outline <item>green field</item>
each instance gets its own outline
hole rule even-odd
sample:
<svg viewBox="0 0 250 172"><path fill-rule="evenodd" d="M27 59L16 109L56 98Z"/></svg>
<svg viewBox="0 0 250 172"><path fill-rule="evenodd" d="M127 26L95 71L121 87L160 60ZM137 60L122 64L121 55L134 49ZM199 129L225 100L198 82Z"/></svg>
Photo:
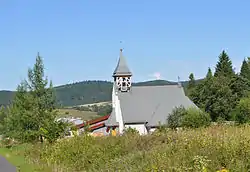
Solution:
<svg viewBox="0 0 250 172"><path fill-rule="evenodd" d="M97 112L83 111L81 111L73 109L59 109L60 118L61 117L78 117L84 120L89 120L94 119L99 117L101 116L97 115Z"/></svg>

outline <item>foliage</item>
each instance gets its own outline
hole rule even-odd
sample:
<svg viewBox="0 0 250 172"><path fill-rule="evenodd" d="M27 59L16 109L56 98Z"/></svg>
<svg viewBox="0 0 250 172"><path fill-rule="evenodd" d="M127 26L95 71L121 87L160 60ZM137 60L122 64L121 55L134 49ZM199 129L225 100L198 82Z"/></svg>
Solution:
<svg viewBox="0 0 250 172"><path fill-rule="evenodd" d="M250 80L250 67L247 61L244 59L242 63L242 64L240 72L240 76L241 76L249 80Z"/></svg>
<svg viewBox="0 0 250 172"><path fill-rule="evenodd" d="M139 131L133 128L129 127L130 128L125 129L124 134L129 135L139 135Z"/></svg>
<svg viewBox="0 0 250 172"><path fill-rule="evenodd" d="M244 97L246 98L242 98L237 105L233 113L234 115L234 120L240 124L247 123L249 123L250 121L250 97Z"/></svg>
<svg viewBox="0 0 250 172"><path fill-rule="evenodd" d="M112 110L112 105L107 105L103 106L99 106L98 111L97 110L98 115L103 116L110 114L111 114Z"/></svg>
<svg viewBox="0 0 250 172"><path fill-rule="evenodd" d="M225 50L223 50L221 54L219 56L219 60L217 64L216 65L216 69L214 75L215 77L220 76L229 77L234 75L235 74L232 66L232 62L229 57Z"/></svg>
<svg viewBox="0 0 250 172"><path fill-rule="evenodd" d="M62 135L64 132L65 125L61 122L56 121L57 113L55 110L56 106L55 95L54 96L52 81L48 88L48 80L44 76L44 69L43 62L41 58L38 53L35 64L33 68L28 70L28 80L23 81L18 87L15 96L13 103L9 106L8 110L8 114L4 121L4 129L3 133L5 137L9 137L17 140L20 142L32 142L40 140L42 142L44 138L51 142L52 142Z"/></svg>
<svg viewBox="0 0 250 172"><path fill-rule="evenodd" d="M167 119L168 125L166 125L170 128L175 129L175 128L180 127L182 126L182 122L183 116L187 115L186 114L186 111L184 107L182 106L178 107L175 107L172 112L173 113L170 113Z"/></svg>
<svg viewBox="0 0 250 172"><path fill-rule="evenodd" d="M225 51L222 51L219 57L214 76L213 75L211 69L209 68L205 79L198 83L192 90L188 95L198 107L205 110L205 112L209 113L211 117L212 121L225 120L233 120L232 112L233 112L239 100L247 96L250 90L250 84L249 80L245 77L247 72L247 62L242 61L245 66L246 67L242 66L242 75L235 74L232 67L232 63L229 57Z"/></svg>
<svg viewBox="0 0 250 172"><path fill-rule="evenodd" d="M185 91L188 96L191 97L192 100L192 95L193 97L196 92L195 91L196 82L195 81L194 75L192 72L189 76L189 82L188 80L187 88L184 88Z"/></svg>
<svg viewBox="0 0 250 172"><path fill-rule="evenodd" d="M209 126L211 122L211 119L209 114L200 110L198 110L195 108L190 108L186 110L186 113L182 120L182 126L185 127L193 128L197 128L205 126Z"/></svg>
<svg viewBox="0 0 250 172"><path fill-rule="evenodd" d="M2 107L0 107L0 135L1 135L4 129L4 121L7 116L6 107L5 109L2 105Z"/></svg>
<svg viewBox="0 0 250 172"><path fill-rule="evenodd" d="M97 112L98 115L103 116L110 114L112 111L112 106L111 104L107 104L105 105L93 105L83 106L73 108L81 111L86 111Z"/></svg>
<svg viewBox="0 0 250 172"><path fill-rule="evenodd" d="M14 146L18 144L12 139L10 138L3 138L1 141L1 147L8 148L12 148Z"/></svg>
<svg viewBox="0 0 250 172"><path fill-rule="evenodd" d="M250 80L247 80L249 79L243 77L240 75L235 75L235 76L231 78L230 82L230 86L229 84L231 91L232 89L232 94L235 96L236 100L235 104L237 104L238 101L242 98L248 96L250 89Z"/></svg>
<svg viewBox="0 0 250 172"><path fill-rule="evenodd" d="M189 76L188 86L187 87L188 89L192 89L195 85L195 80L194 75L192 72Z"/></svg>
<svg viewBox="0 0 250 172"><path fill-rule="evenodd" d="M235 95L233 95L232 90L231 90L229 85L229 81L226 77L222 76L218 76L220 77L215 77L213 80L213 82L210 88L211 90L211 94L207 98L205 102L206 102L206 112L208 112L210 114L213 121L217 121L218 118L222 118L226 120L230 120L231 118L229 114L230 114L235 105Z"/></svg>
<svg viewBox="0 0 250 172"><path fill-rule="evenodd" d="M192 101L199 107L206 110L207 111L209 105L208 105L207 101L211 95L213 95L211 88L213 81L213 77L212 72L210 68L208 68L208 71L206 76L205 79L198 83L189 95Z"/></svg>
<svg viewBox="0 0 250 172"><path fill-rule="evenodd" d="M169 131L160 135L149 135L145 136L131 135L126 135L118 137L106 137L96 138L85 135L68 139L61 140L52 145L36 145L26 153L27 157L35 164L39 163L40 165L45 164L54 168L54 170L67 171L164 171L175 171L179 172L188 171L200 172L201 170L214 171L219 170L223 165L230 171L240 172L249 170L250 156L250 147L249 143L250 139L250 126L241 127L231 126L210 126L210 127L195 129L180 131L182 132Z"/></svg>
<svg viewBox="0 0 250 172"><path fill-rule="evenodd" d="M174 129L179 127L196 128L197 128L210 125L211 119L209 115L201 110L200 110L196 108L190 108L186 109L181 106L182 107L175 108L171 114L169 115L167 120L168 122L168 127Z"/></svg>

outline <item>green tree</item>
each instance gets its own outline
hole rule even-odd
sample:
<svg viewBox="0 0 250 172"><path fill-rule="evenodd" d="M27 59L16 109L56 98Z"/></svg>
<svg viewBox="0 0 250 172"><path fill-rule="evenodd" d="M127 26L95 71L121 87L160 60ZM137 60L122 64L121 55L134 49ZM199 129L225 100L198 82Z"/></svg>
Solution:
<svg viewBox="0 0 250 172"><path fill-rule="evenodd" d="M232 62L229 57L227 53L226 53L224 49L221 54L219 56L219 60L216 66L216 69L214 75L215 77L219 76L230 77L234 75L235 74L232 66Z"/></svg>
<svg viewBox="0 0 250 172"><path fill-rule="evenodd" d="M250 67L250 57L247 57L247 62Z"/></svg>
<svg viewBox="0 0 250 172"><path fill-rule="evenodd" d="M249 80L246 78L240 75L235 75L230 81L230 88L236 99L235 106L241 98L248 96L248 94L250 90L250 80Z"/></svg>
<svg viewBox="0 0 250 172"><path fill-rule="evenodd" d="M66 124L55 119L57 118L56 103L52 82L51 81L48 87L48 81L47 77L44 77L44 67L42 59L38 53L35 64L33 68L28 70L28 80L23 81L18 87L14 100L9 110L8 115L5 121L6 130L4 135L16 139L22 142L31 142L40 140L42 143L44 138L50 142L52 142L62 135L66 128Z"/></svg>
<svg viewBox="0 0 250 172"><path fill-rule="evenodd" d="M250 99L249 97L245 97L241 99L237 105L233 113L234 115L234 120L240 124L246 123L250 122Z"/></svg>
<svg viewBox="0 0 250 172"><path fill-rule="evenodd" d="M211 80L213 76L211 68L209 66L208 71L206 75L206 79L208 80Z"/></svg>
<svg viewBox="0 0 250 172"><path fill-rule="evenodd" d="M4 131L4 121L7 116L6 109L6 107L5 109L2 105L0 108L0 133L1 135Z"/></svg>
<svg viewBox="0 0 250 172"><path fill-rule="evenodd" d="M193 73L192 72L189 76L188 87L188 89L191 89L195 87L195 78Z"/></svg>
<svg viewBox="0 0 250 172"><path fill-rule="evenodd" d="M194 103L199 107L203 109L207 112L208 110L208 106L207 102L209 99L213 94L211 87L213 83L213 77L212 72L210 68L208 68L208 71L206 75L206 78L197 84L194 90L192 91L190 96Z"/></svg>
<svg viewBox="0 0 250 172"><path fill-rule="evenodd" d="M242 63L241 69L240 72L240 76L241 76L249 80L250 80L250 66L246 60L244 59Z"/></svg>
<svg viewBox="0 0 250 172"><path fill-rule="evenodd" d="M235 96L230 88L229 83L230 82L227 77L221 76L219 77L214 77L212 84L210 86L209 90L210 90L208 95L206 99L205 100L205 111L209 113L213 121L217 121L220 117L220 119L229 120L231 119L230 114L235 104Z"/></svg>

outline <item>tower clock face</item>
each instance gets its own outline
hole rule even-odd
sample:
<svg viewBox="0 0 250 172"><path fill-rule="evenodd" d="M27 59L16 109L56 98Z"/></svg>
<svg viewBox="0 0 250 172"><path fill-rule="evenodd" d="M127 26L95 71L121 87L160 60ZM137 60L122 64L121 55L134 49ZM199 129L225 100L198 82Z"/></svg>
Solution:
<svg viewBox="0 0 250 172"><path fill-rule="evenodd" d="M117 77L116 79L116 83L118 90L123 91L121 92L125 92L129 90L130 90L131 85L131 81L130 77Z"/></svg>

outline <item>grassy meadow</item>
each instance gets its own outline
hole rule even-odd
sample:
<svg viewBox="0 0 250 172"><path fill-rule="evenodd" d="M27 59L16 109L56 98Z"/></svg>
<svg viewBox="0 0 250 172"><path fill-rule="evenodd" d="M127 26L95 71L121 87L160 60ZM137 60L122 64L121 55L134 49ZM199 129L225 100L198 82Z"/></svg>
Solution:
<svg viewBox="0 0 250 172"><path fill-rule="evenodd" d="M222 163L231 171L238 172L242 172L250 170L250 126L211 126L206 128L192 129L186 129L182 131L159 131L147 136L141 136L134 134L127 134L123 136L113 137L105 137L95 138L90 136L84 135L73 138L61 140L51 145L47 144L41 145L40 144L29 146L25 151L26 160L35 167L39 166L39 171L63 171L67 172L78 171L133 171L137 172L146 171L158 171L179 172L187 171L200 172L204 170L204 168L208 171L214 172L220 168Z"/></svg>
<svg viewBox="0 0 250 172"><path fill-rule="evenodd" d="M58 109L59 115L61 117L78 117L84 120L90 120L100 117L97 113L97 112L86 111L82 111L74 109L70 109L71 108L67 109Z"/></svg>
<svg viewBox="0 0 250 172"><path fill-rule="evenodd" d="M16 167L19 171L20 172L33 172L37 170L35 169L39 169L39 165L37 164L28 163L25 156L25 152L28 148L28 145L18 145L20 146L16 146L12 148L10 148L0 147L0 155L6 158L9 162L10 163ZM48 170L48 167L44 166L42 170L44 171Z"/></svg>

